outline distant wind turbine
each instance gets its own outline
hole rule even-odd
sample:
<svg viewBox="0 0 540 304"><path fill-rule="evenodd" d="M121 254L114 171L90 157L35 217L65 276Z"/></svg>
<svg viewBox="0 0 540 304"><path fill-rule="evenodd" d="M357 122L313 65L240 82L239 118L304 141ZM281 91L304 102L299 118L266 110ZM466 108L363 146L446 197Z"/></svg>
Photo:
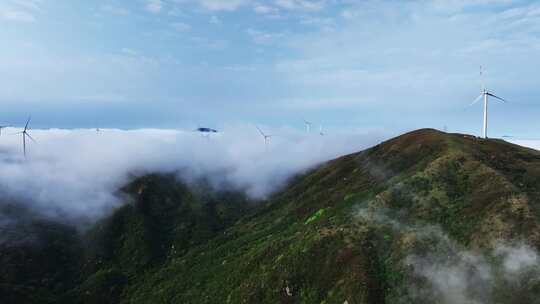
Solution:
<svg viewBox="0 0 540 304"><path fill-rule="evenodd" d="M257 129L261 135L264 139L265 149L267 149L268 145L268 141L274 136L272 135L268 135L263 132L257 125L256 127Z"/></svg>
<svg viewBox="0 0 540 304"><path fill-rule="evenodd" d="M482 81L482 88L481 95L476 98L470 105L471 106L475 104L483 98L484 103L483 120L483 138L487 138L488 126L488 108L489 98L490 96L494 98L503 102L507 102L506 100L502 98L495 95L487 90ZM482 67L480 67L480 77L482 78L483 74Z"/></svg>
<svg viewBox="0 0 540 304"><path fill-rule="evenodd" d="M312 123L304 119L304 122L306 126L306 130L308 134L309 132L310 134L311 128Z"/></svg>
<svg viewBox="0 0 540 304"><path fill-rule="evenodd" d="M11 126L7 125L4 125L6 126L0 126L0 137L2 133L2 129L4 129Z"/></svg>
<svg viewBox="0 0 540 304"><path fill-rule="evenodd" d="M27 121L23 131L14 134L22 134L23 144L23 151L25 158L26 156L26 136L34 142L36 142L31 136L28 132L29 129L28 126L31 119L31 117L29 117Z"/></svg>
<svg viewBox="0 0 540 304"><path fill-rule="evenodd" d="M319 133L320 136L324 136L325 135L323 131L323 126L321 125L320 124Z"/></svg>

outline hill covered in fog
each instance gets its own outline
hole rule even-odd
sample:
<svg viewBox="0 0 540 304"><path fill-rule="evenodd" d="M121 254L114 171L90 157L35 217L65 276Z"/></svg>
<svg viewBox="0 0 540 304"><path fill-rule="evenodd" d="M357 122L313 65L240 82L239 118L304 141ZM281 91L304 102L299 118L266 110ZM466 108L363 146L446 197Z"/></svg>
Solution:
<svg viewBox="0 0 540 304"><path fill-rule="evenodd" d="M17 303L341 303L537 303L540 295L540 267L537 253L540 248L540 152L497 140L485 140L459 134L450 134L424 129L402 135L366 150L338 158L291 178L285 187L264 199L253 199L239 191L213 187L206 178L185 181L172 174L150 174L135 179L122 188L118 195L124 202L113 214L85 229L76 229L72 223L58 223L12 202L3 203L1 219L12 235L0 244L0 296L9 302Z"/></svg>

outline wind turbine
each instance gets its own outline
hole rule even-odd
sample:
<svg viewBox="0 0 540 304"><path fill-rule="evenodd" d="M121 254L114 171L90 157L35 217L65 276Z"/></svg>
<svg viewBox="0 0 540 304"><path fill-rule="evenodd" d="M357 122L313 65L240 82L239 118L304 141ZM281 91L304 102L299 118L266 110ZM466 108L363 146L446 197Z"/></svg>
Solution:
<svg viewBox="0 0 540 304"><path fill-rule="evenodd" d="M263 132L257 125L256 127L257 129L261 135L264 139L265 147L266 150L268 146L268 142L271 137L273 137L273 135L268 135Z"/></svg>
<svg viewBox="0 0 540 304"><path fill-rule="evenodd" d="M29 129L28 126L31 119L31 117L29 117L27 121L23 131L14 134L22 134L23 142L23 151L25 158L26 156L26 138L28 135L28 138L32 140L34 142L36 142L31 136L28 132Z"/></svg>
<svg viewBox="0 0 540 304"><path fill-rule="evenodd" d="M320 136L324 136L325 135L323 131L323 127L321 123L319 130L319 134Z"/></svg>
<svg viewBox="0 0 540 304"><path fill-rule="evenodd" d="M3 125L5 126L0 126L0 137L2 133L2 129L3 129L11 126L7 125Z"/></svg>
<svg viewBox="0 0 540 304"><path fill-rule="evenodd" d="M488 109L489 97L492 97L504 103L506 100L493 94L486 89L482 80L482 88L481 95L476 98L470 105L471 106L473 105L483 98L484 103L483 120L483 138L487 139L488 121ZM482 67L480 67L480 77L482 78L483 74Z"/></svg>
<svg viewBox="0 0 540 304"><path fill-rule="evenodd" d="M306 126L306 130L308 134L309 132L310 134L311 128L312 123L304 119L304 122Z"/></svg>

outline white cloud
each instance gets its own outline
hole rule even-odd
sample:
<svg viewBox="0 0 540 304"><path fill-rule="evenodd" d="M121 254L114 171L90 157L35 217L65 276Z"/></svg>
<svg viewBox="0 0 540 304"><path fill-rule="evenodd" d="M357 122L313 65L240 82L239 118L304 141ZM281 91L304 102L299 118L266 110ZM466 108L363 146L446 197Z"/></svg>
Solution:
<svg viewBox="0 0 540 304"><path fill-rule="evenodd" d="M538 266L539 259L538 255L533 248L527 245L523 244L519 246L510 246L506 244L500 244L496 249L496 254L504 258L503 263L504 268L508 275L513 276L533 267Z"/></svg>
<svg viewBox="0 0 540 304"><path fill-rule="evenodd" d="M265 4L257 3L255 5L254 3L253 9L256 13L261 14L277 14L279 11L280 10L276 8Z"/></svg>
<svg viewBox="0 0 540 304"><path fill-rule="evenodd" d="M326 7L327 1L323 0L316 1L312 0L275 0L275 4L283 9L292 10L318 11L321 10Z"/></svg>
<svg viewBox="0 0 540 304"><path fill-rule="evenodd" d="M539 258L536 249L521 241L498 239L492 240L489 248L479 248L473 244L471 250L453 239L439 226L426 225L403 219L403 212L397 212L381 207L380 201L375 200L362 203L354 213L355 218L374 227L382 227L390 229L393 233L393 238L397 240L407 240L407 246L404 246L406 257L399 262L405 267L403 282L407 288L407 294L400 294L399 290L394 290L394 295L409 299L414 303L429 303L434 299L446 304L480 304L497 303L497 298L505 299L500 294L507 294L511 296L518 294L524 299L537 297L535 292L531 289L523 289L523 286L530 286L540 279L540 268L538 262ZM402 190L410 193L409 189Z"/></svg>
<svg viewBox="0 0 540 304"><path fill-rule="evenodd" d="M222 50L228 47L230 43L226 40L219 39L215 40L213 40L203 37L193 37L192 36L191 41L195 42L198 46L208 49L217 50Z"/></svg>
<svg viewBox="0 0 540 304"><path fill-rule="evenodd" d="M130 11L127 9L126 8L109 5L102 5L100 9L104 12L109 13L114 15L125 16L130 14Z"/></svg>
<svg viewBox="0 0 540 304"><path fill-rule="evenodd" d="M308 16L305 16L301 18L300 23L306 25L311 25L320 27L322 29L329 29L333 28L336 24L333 18L329 18L329 17L324 18Z"/></svg>
<svg viewBox="0 0 540 304"><path fill-rule="evenodd" d="M192 27L188 24L181 22L176 22L171 24L172 28L179 32L185 32L190 31Z"/></svg>
<svg viewBox="0 0 540 304"><path fill-rule="evenodd" d="M251 3L251 1L249 0L198 0L200 4L201 5L205 8L212 11L234 11L241 7Z"/></svg>
<svg viewBox="0 0 540 304"><path fill-rule="evenodd" d="M36 17L35 15L41 11L41 1L35 0L4 0L0 5L0 20L27 23L31 23L36 21Z"/></svg>
<svg viewBox="0 0 540 304"><path fill-rule="evenodd" d="M152 13L160 13L163 8L163 1L161 0L147 0L146 3L146 10Z"/></svg>
<svg viewBox="0 0 540 304"><path fill-rule="evenodd" d="M437 10L441 12L450 13L454 13L462 11L468 8L474 7L485 6L506 5L511 4L517 1L511 0L473 0L475 1L467 0L432 0L427 3Z"/></svg>
<svg viewBox="0 0 540 304"><path fill-rule="evenodd" d="M252 39L256 44L260 44L265 45L272 44L286 36L285 35L284 33L276 33L266 32L250 28L246 30L246 32Z"/></svg>
<svg viewBox="0 0 540 304"><path fill-rule="evenodd" d="M210 21L208 21L212 24L216 24L214 25L221 24L221 20L216 16L211 16Z"/></svg>
<svg viewBox="0 0 540 304"><path fill-rule="evenodd" d="M6 10L0 10L0 19L2 19L8 21L24 22L31 23L35 21L35 19L34 15L28 12L24 11L12 10L8 9Z"/></svg>
<svg viewBox="0 0 540 304"><path fill-rule="evenodd" d="M39 11L41 10L40 6L42 1L40 0L11 0L11 1L13 4L22 8L24 8L31 11Z"/></svg>
<svg viewBox="0 0 540 304"><path fill-rule="evenodd" d="M31 130L31 134L39 144L30 142L27 147L27 159L23 159L20 136L2 136L0 143L0 192L4 198L14 198L42 213L54 216L79 217L99 217L122 202L113 194L128 181L130 174L142 174L146 172L175 172L180 169L182 178L208 177L215 187L229 185L238 190L243 190L255 197L263 197L282 186L289 176L329 159L368 147L381 141L379 135L360 133L332 134L322 137L315 133L310 134L285 128L262 128L269 133L275 134L266 150L262 139L253 125L227 126L222 133L205 137L191 131L159 130L140 130L126 131L106 129L99 133L94 130ZM6 129L3 134L15 133L18 129Z"/></svg>
<svg viewBox="0 0 540 304"><path fill-rule="evenodd" d="M121 52L127 55L134 56L138 54L138 52L132 49L128 48L123 48L122 47Z"/></svg>

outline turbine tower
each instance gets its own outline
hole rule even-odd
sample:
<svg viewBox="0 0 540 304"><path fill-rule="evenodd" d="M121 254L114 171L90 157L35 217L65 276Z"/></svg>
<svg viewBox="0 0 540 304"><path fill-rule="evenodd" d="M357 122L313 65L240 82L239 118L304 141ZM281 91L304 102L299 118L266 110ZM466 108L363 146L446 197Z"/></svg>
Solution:
<svg viewBox="0 0 540 304"><path fill-rule="evenodd" d="M483 98L484 107L483 116L483 132L482 134L483 138L487 139L488 125L488 113L489 97L492 97L504 103L506 100L493 94L486 89L482 80L482 88L481 95L479 96L472 102L470 106L474 105L476 103ZM482 78L483 74L482 67L480 67L480 77Z"/></svg>
<svg viewBox="0 0 540 304"><path fill-rule="evenodd" d="M266 150L268 146L268 142L273 135L268 135L263 132L257 125L256 127L257 129L261 135L264 139L265 149Z"/></svg>
<svg viewBox="0 0 540 304"><path fill-rule="evenodd" d="M14 134L22 134L23 144L23 153L26 158L26 136L34 142L36 142L31 136L28 132L29 129L28 126L31 119L31 117L29 117L27 121L23 131Z"/></svg>
<svg viewBox="0 0 540 304"><path fill-rule="evenodd" d="M309 132L310 134L311 128L312 123L304 119L304 122L306 126L306 130L308 134Z"/></svg>
<svg viewBox="0 0 540 304"><path fill-rule="evenodd" d="M11 126L7 125L3 125L5 126L0 126L0 137L2 133L2 129L4 129Z"/></svg>

